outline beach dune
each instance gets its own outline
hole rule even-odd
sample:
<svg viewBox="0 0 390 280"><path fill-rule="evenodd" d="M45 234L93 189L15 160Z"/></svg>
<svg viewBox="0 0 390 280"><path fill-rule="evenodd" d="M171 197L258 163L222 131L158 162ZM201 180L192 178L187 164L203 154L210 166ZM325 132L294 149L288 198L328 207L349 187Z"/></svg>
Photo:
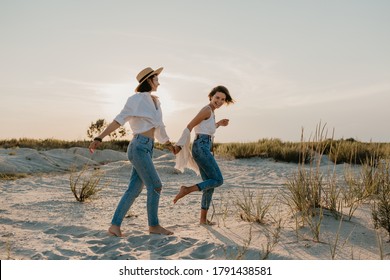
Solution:
<svg viewBox="0 0 390 280"><path fill-rule="evenodd" d="M43 151L21 149L0 149L0 174L25 174L24 178L12 180L0 180L0 259L90 259L140 259L144 260L179 259L310 259L314 260L335 259L357 260L390 259L390 248L385 231L374 229L369 205L360 206L351 220L345 219L341 222L325 211L320 230L320 242L315 241L308 227L298 228L289 208L280 198L288 178L297 171L297 165L256 158L236 160L217 159L225 178L224 185L215 191L213 205L209 212L216 226L199 226L199 217L201 193L192 193L174 205L172 201L181 185L195 184L201 180L193 171L178 172L174 167L175 157L166 151L154 150L154 162L163 184L159 213L161 224L174 232L173 236L151 235L147 233L146 204L146 189L142 192L124 220L122 227L124 238L111 237L107 232L113 213L120 198L127 187L131 166L125 153L109 150L97 150L93 155L85 148L58 149ZM97 169L102 171L101 190L95 198L82 203L76 201L70 189L71 172L79 172L87 163L92 171ZM262 224L243 221L236 201L247 192L252 193L260 192L268 199L274 201ZM342 177L343 167L339 165L338 175Z"/></svg>

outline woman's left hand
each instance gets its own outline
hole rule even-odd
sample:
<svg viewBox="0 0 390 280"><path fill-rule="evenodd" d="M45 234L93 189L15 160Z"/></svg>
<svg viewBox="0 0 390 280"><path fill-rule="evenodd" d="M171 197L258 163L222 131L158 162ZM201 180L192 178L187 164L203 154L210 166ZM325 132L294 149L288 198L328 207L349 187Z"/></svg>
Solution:
<svg viewBox="0 0 390 280"><path fill-rule="evenodd" d="M223 119L218 122L217 123L218 126L227 126L229 123L229 119Z"/></svg>

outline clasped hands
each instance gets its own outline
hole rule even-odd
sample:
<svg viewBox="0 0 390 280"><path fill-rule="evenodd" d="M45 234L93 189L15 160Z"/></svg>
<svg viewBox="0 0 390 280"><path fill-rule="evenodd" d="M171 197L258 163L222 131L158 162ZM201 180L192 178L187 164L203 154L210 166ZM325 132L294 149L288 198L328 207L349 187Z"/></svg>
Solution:
<svg viewBox="0 0 390 280"><path fill-rule="evenodd" d="M181 150L181 147L176 145L174 145L170 142L167 143L166 144L165 142L164 147L170 150L174 155L178 154Z"/></svg>

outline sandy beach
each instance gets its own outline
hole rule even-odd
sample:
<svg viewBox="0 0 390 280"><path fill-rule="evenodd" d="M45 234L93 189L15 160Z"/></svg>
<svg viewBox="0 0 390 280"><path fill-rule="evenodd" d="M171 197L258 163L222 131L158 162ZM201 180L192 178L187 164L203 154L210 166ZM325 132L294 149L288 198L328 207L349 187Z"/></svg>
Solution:
<svg viewBox="0 0 390 280"><path fill-rule="evenodd" d="M341 222L325 210L321 223L319 241L315 240L308 226L297 229L296 220L282 198L286 188L287 179L297 171L297 164L277 162L270 159L253 158L232 160L217 158L225 180L224 185L215 191L213 206L210 210L215 226L199 226L200 193L193 193L173 205L172 200L181 186L197 183L201 179L189 169L182 174L174 168L176 156L164 151L154 150L154 162L164 185L159 210L161 224L174 232L172 236L148 235L145 204L146 194L144 190L129 212L122 225L125 236L121 238L110 236L107 232L113 213L121 196L127 187L131 166L124 153L110 150L99 150L92 154L85 148L58 149L45 151L20 148L16 149L0 149L0 173L15 174L28 174L28 176L14 180L0 180L0 259L53 260L112 260L117 259L158 260L211 259L215 260L234 259L254 260L258 259L281 260L369 260L390 259L390 247L387 231L374 228L369 205L363 204L356 210L351 220L344 218ZM104 174L101 181L102 189L95 199L81 203L76 200L70 189L71 170L79 170L88 163L92 170L101 170ZM267 201L273 201L263 223L247 222L240 217L237 201L245 194L262 192ZM336 165L336 175L342 177L345 165ZM322 169L333 168L333 164L324 160Z"/></svg>

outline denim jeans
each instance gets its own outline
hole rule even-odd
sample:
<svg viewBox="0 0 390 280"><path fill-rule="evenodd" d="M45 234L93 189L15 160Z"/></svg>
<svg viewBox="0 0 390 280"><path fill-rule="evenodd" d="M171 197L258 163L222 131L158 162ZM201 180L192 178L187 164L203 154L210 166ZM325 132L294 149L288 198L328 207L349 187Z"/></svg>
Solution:
<svg viewBox="0 0 390 280"><path fill-rule="evenodd" d="M120 226L126 214L137 197L138 197L142 190L143 186L146 186L147 194L147 208L148 222L149 226L155 226L159 225L158 216L158 212L160 193L162 186L161 181L152 160L154 140L139 134L132 139L127 149L128 158L133 165L129 184L127 189L120 201L115 212L111 223L114 225Z"/></svg>
<svg viewBox="0 0 390 280"><path fill-rule="evenodd" d="M210 135L199 134L197 138L193 143L192 150L192 155L195 161L199 167L200 172L203 182L197 184L199 190L203 192L201 204L201 209L208 210L210 206L214 190L214 188L221 186L223 183L223 179L222 174L215 159L210 150L212 143Z"/></svg>

